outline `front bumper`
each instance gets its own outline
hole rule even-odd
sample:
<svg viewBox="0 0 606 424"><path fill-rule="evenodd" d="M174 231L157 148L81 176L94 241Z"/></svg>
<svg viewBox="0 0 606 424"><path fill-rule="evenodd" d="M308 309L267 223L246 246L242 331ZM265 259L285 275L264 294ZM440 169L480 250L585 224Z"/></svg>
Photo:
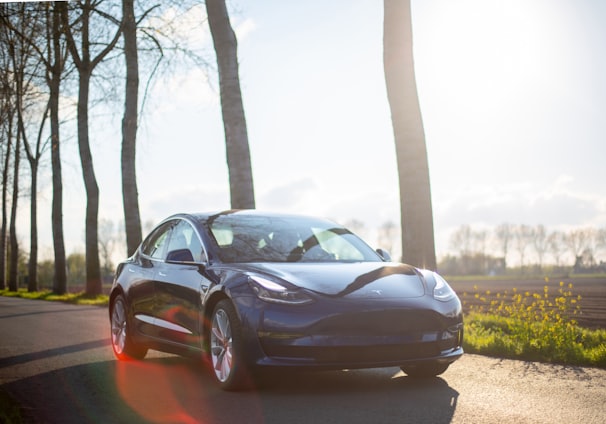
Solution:
<svg viewBox="0 0 606 424"><path fill-rule="evenodd" d="M351 309L351 305L333 303L330 307L330 312L322 312L315 308L267 308L261 316L254 338L257 351L255 365L329 369L386 367L429 362L454 363L463 353L463 323L461 314L442 311L416 305L407 309L401 308L385 308L385 304L365 305L365 309ZM450 310L459 312L458 300Z"/></svg>

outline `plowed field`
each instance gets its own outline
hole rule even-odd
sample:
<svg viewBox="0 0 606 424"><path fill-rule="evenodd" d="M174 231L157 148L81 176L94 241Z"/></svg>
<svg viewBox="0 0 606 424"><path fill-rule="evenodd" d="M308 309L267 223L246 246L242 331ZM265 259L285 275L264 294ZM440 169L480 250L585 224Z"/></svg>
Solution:
<svg viewBox="0 0 606 424"><path fill-rule="evenodd" d="M489 300L496 299L496 292L502 293L506 291L511 295L513 287L523 293L527 292L543 294L545 285L549 286L549 294L551 298L559 296L558 292L560 280L565 283L564 287L568 291L568 284L573 283L572 293L574 297L581 295L580 305L581 313L575 317L580 326L594 329L599 328L606 329L606 278L580 277L554 278L547 282L543 279L524 279L498 280L472 280L450 281L451 285L462 300L466 300L465 310L472 304L480 304L481 302L474 298L474 286L477 286L478 291ZM486 291L490 291L490 295L485 296Z"/></svg>

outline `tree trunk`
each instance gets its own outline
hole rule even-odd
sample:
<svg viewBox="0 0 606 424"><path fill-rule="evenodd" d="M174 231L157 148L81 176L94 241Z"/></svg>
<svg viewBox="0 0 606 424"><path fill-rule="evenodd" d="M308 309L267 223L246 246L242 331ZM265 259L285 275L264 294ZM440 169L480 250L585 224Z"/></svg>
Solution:
<svg viewBox="0 0 606 424"><path fill-rule="evenodd" d="M49 63L52 63L47 82L50 90L49 99L51 138L52 183L53 189L51 218L53 239L54 257L54 269L53 292L57 294L64 294L67 290L67 277L66 273L67 265L64 240L63 223L62 170L61 166L60 145L59 103L60 85L62 70L61 45L61 18L55 2L50 12L52 16L52 58L49 50Z"/></svg>
<svg viewBox="0 0 606 424"><path fill-rule="evenodd" d="M7 140L2 177L2 226L0 229L0 289L6 289L7 275L6 261L7 255L7 231L8 213L7 208L8 186L9 175L10 157L12 144L11 140L12 136L12 125L13 117L12 113L8 113L7 122L8 129L7 134Z"/></svg>
<svg viewBox="0 0 606 424"><path fill-rule="evenodd" d="M37 271L38 247L37 215L37 183L38 167L37 164L31 166L31 187L30 222L31 220L30 229L30 254L28 266L28 292L34 292L38 290Z"/></svg>
<svg viewBox="0 0 606 424"><path fill-rule="evenodd" d="M136 174L136 143L138 116L138 92L139 80L138 61L137 40L136 33L137 29L134 12L133 0L123 0L123 8L124 24L123 29L126 69L125 108L122 124L122 136L123 134L121 159L122 181L122 188L125 222L127 249L127 255L133 254L141 242L142 236Z"/></svg>
<svg viewBox="0 0 606 424"><path fill-rule="evenodd" d="M430 269L436 269L432 206L427 153L422 118L419 104L414 70L412 36L411 8L409 0L384 0L384 67L387 91L391 111L396 150L400 192L402 238L402 260L413 265Z"/></svg>
<svg viewBox="0 0 606 424"><path fill-rule="evenodd" d="M88 125L88 105L91 71L85 70L80 72L79 94L77 119L78 123L78 142L83 176L87 198L85 225L86 278L86 295L93 296L102 293L101 275L98 242L98 221L99 199L99 190L93 167L92 154L90 149Z"/></svg>
<svg viewBox="0 0 606 424"><path fill-rule="evenodd" d="M19 253L16 229L16 219L18 203L19 185L19 164L20 160L19 137L19 133L18 133L15 145L14 157L13 184L13 188L10 220L9 229L10 248L9 257L9 268L8 287L10 291L18 291L18 261Z"/></svg>
<svg viewBox="0 0 606 424"><path fill-rule="evenodd" d="M37 190L38 172L41 154L41 142L45 124L48 113L48 103L39 128L35 149L32 149L27 139L25 126L21 103L18 99L17 105L19 128L22 134L24 150L30 167L31 176L30 197L30 252L28 264L28 292L34 292L38 290L37 272L38 252L37 208Z"/></svg>
<svg viewBox="0 0 606 424"><path fill-rule="evenodd" d="M226 141L226 150L230 184L231 205L233 209L255 208L254 191L251 162L246 123L240 87L237 57L237 40L231 25L224 0L206 0L206 6L209 24L217 57L222 111Z"/></svg>

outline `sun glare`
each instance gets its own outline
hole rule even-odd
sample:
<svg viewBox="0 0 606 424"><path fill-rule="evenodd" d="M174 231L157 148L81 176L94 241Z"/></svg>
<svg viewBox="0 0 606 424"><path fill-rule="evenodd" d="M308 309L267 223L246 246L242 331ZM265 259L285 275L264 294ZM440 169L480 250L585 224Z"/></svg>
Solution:
<svg viewBox="0 0 606 424"><path fill-rule="evenodd" d="M564 70L558 62L558 49L566 46L567 42L556 28L559 18L556 7L538 7L537 2L504 2L470 0L456 2L444 1L434 2L416 7L418 21L424 24L414 26L415 42L415 59L419 89L426 114L431 115L437 112L441 117L447 116L459 123L472 119L475 126L484 124L491 128L496 120L502 121L504 114L524 108L529 95L546 86L551 88Z"/></svg>

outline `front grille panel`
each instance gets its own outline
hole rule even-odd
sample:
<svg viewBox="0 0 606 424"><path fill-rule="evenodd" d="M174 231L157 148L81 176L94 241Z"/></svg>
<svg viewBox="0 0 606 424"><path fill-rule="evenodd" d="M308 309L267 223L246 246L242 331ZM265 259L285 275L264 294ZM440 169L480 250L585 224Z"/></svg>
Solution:
<svg viewBox="0 0 606 424"><path fill-rule="evenodd" d="M399 346L375 346L353 347L349 346L329 347L291 346L281 346L265 347L266 353L271 357L310 360L319 364L342 363L367 363L394 362L426 357L431 357L439 355L440 351L437 343L426 343L422 344Z"/></svg>

